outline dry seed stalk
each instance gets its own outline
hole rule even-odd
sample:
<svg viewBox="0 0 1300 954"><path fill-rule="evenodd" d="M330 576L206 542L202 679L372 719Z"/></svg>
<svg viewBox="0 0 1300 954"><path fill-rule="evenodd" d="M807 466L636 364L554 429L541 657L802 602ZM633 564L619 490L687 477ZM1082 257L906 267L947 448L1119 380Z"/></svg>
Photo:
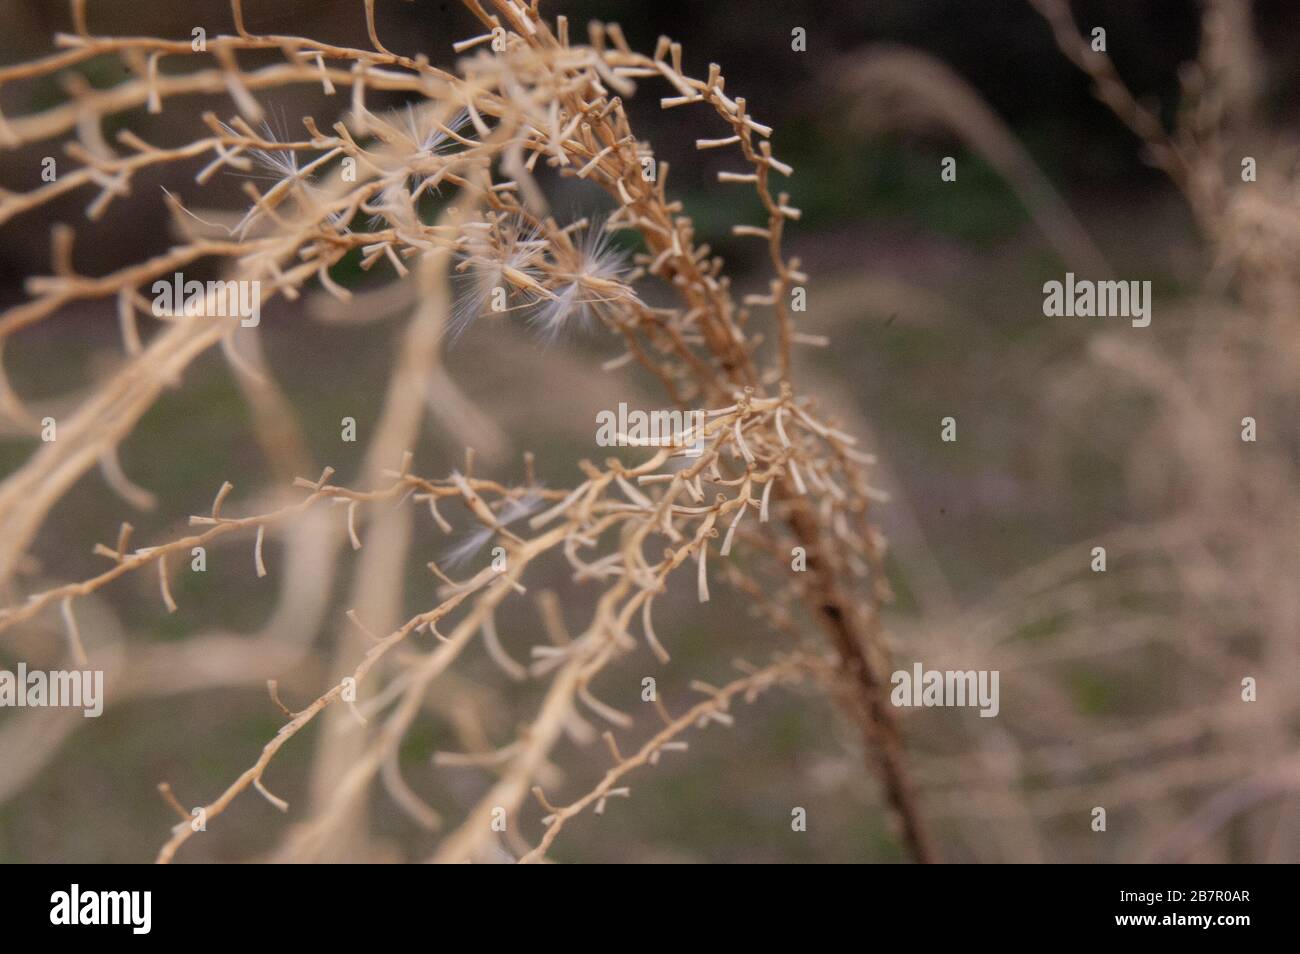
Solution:
<svg viewBox="0 0 1300 954"><path fill-rule="evenodd" d="M261 780L275 751L399 644L457 610L464 612L433 652L402 663L395 704L302 837L323 843L337 833L350 801L380 775L398 802L426 828L437 820L394 771L397 746L420 710L426 690L479 632L508 672L519 667L496 643L493 610L522 587L522 574L534 559L558 550L580 578L605 586L588 628L529 667L551 681L543 706L501 768L500 780L438 850L442 861L479 857L493 837L484 817L499 805L514 812L532 788L561 732L579 725L578 704L619 725L627 717L595 696L591 683L612 660L639 646L630 629L641 619L653 647L650 604L674 570L695 559L700 599L708 596L709 546L724 534L723 551L753 538L739 526L746 509L759 509L760 537L778 556L797 544L809 554L806 578L790 587L829 637L839 662L838 691L861 728L914 858L933 860L885 692L879 611L888 594L877 535L869 523L868 457L795 391L790 352L797 338L787 300L804 275L781 249L785 221L799 217L785 193L772 194L772 175L793 172L772 154L769 128L756 121L714 64L703 81L682 72L680 47L664 37L651 57L630 51L616 25L592 24L589 45L571 45L563 17L552 27L533 5L465 0L489 33L461 46L471 53L453 73L390 51L378 39L372 2L365 3L371 51L248 32L239 0L231 2L238 33L214 37L197 53L188 42L92 36L74 0L78 35L57 38L65 52L0 71L0 86L51 75L96 56L118 55L136 75L105 91L73 86L71 101L37 114L0 120L0 143L11 148L69 134L78 169L30 193L0 195L0 221L30 212L62 194L98 189L86 212L94 218L156 165L195 161L200 186L219 171L259 165L276 177L270 189L245 188L251 203L235 226L216 229L171 195L167 202L185 241L161 256L100 278L78 275L71 265L71 233L56 232L56 275L29 281L30 301L0 315L0 342L76 301L114 297L119 307L127 361L61 425L60 435L0 486L0 580L8 577L52 506L92 464L109 458L165 387L208 347L221 342L238 375L270 380L267 369L242 366L234 321L177 313L145 341L138 317L152 318L141 289L205 259L222 262L227 278L260 282L262 300L295 296L311 280L345 303L353 296L329 272L351 252L367 267L445 275L448 262L504 291L511 308L552 329L593 317L625 342L627 356L655 376L679 406L709 406L703 455L671 470L681 451L661 450L638 467L581 465L588 479L568 492L508 487L464 473L430 481L408 474L409 456L384 490L355 491L300 479L309 496L260 516L228 519L215 503L205 532L132 553L114 552L115 567L89 580L38 593L0 617L0 631L30 619L52 601L84 596L125 573L228 532L255 529L259 575L264 534L323 500L346 501L348 538L359 547L356 523L385 502L426 501L437 524L446 526L436 504L451 497L509 552L509 570L444 581L441 603L380 637L350 675L293 717L250 769L204 810L210 820L251 784L280 807ZM734 229L766 242L773 274L767 294L736 303L721 261L696 243L692 221L666 193L667 163L649 177L650 147L635 138L621 100L652 77L672 87L662 106L710 105L730 134L698 141L699 149L736 148L742 170L719 175L720 182L751 184L768 215L765 224ZM540 162L600 186L617 205L602 228L638 232L646 247L630 273L601 247L593 222L563 226L550 216L534 172ZM158 148L125 131L112 147L99 136L100 120L143 106L157 112L192 94L227 92L240 114L225 122L206 114L207 134L182 147ZM269 91L302 83L350 101L342 122L303 117L305 137L282 139L258 127ZM636 284L653 279L670 285L679 303L670 309L645 305ZM549 507L522 525L504 526L505 509L533 493ZM36 420L0 373L0 406L20 425ZM373 110L369 100L387 92L415 98L405 114ZM775 341L750 332L750 307L771 308ZM277 51L286 62L246 71L238 58L249 51ZM451 196L431 223L416 202L438 188ZM794 664L781 662L718 696L767 683ZM193 832L182 823L158 855L168 861ZM620 544L593 560L583 556L615 530ZM199 56L210 65L173 74L169 61ZM668 540L659 560L645 557L655 537ZM731 562L724 577L745 583L751 578ZM772 622L788 629L792 607L781 607ZM787 573L779 556L766 572ZM553 835L527 857L539 859Z"/></svg>

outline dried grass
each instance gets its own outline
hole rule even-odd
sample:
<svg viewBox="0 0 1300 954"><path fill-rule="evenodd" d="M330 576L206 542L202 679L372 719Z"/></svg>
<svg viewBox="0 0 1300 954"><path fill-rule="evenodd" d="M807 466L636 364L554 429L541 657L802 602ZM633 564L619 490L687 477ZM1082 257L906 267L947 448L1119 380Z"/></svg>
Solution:
<svg viewBox="0 0 1300 954"><path fill-rule="evenodd" d="M482 757L498 780L441 840L434 860L542 859L567 819L622 792L623 776L681 745L678 736L693 724L729 721L729 702L779 683L808 678L841 702L863 738L913 858L934 859L884 688L882 542L870 522L870 458L793 384L791 351L801 340L787 301L806 276L781 250L784 228L799 215L773 181L793 171L774 156L769 134L713 64L704 80L684 74L680 46L663 37L651 57L630 50L616 24L591 24L587 43L570 42L568 22L510 0L465 0L485 32L456 46L465 55L454 73L384 47L367 0L368 49L248 32L240 0L232 0L236 34L210 37L203 52L186 40L91 35L83 0L72 0L76 33L57 37L60 53L0 70L0 86L39 81L97 57L118 57L132 76L104 90L72 84L68 101L34 114L0 118L0 147L63 140L77 167L31 192L0 194L0 223L29 213L64 195L86 194L92 220L160 166L195 166L198 187L225 171L271 175L269 188L245 181L248 204L232 225L173 194L165 196L181 241L164 253L107 275L82 275L72 267L72 229L53 232L55 274L28 280L29 300L0 315L0 343L82 301L116 300L125 361L58 421L58 435L0 485L0 578L15 589L24 555L55 504L95 464L132 505L147 502L116 463L116 448L199 355L220 344L254 414L258 444L292 486L271 490L261 511L227 504L229 482L186 536L133 547L128 524L114 545L96 547L111 565L96 577L25 593L0 615L0 633L40 623L48 609L61 606L75 655L77 605L128 573L157 572L161 609L175 608L168 576L193 547L233 537L246 541L258 575L294 575L300 559L327 566L346 540L359 551L330 687L297 712L281 702L274 680L298 658L327 597L313 599L289 659L264 655L269 642L252 641L238 661L217 662L213 641L196 637L159 660L174 688L265 679L288 720L249 769L202 808L209 824L251 787L283 811L290 807L264 784L273 756L318 716L326 722L315 763L311 804L275 856L291 861L367 857L366 809L376 780L420 828L439 829L444 818L402 778L398 748L463 653L479 644L508 678L543 682L541 707L515 740ZM500 458L505 437L475 419L441 367L456 278L465 274L507 295L507 315L531 315L551 336L589 316L626 346L625 362L646 370L677 407L709 409L699 458L665 447L637 464L576 462L581 481L565 489L542 488L531 475L515 486L483 476L473 454L442 478L415 475L410 463L428 407L461 438ZM292 413L256 343L257 331L230 319L173 314L156 323L143 290L178 271L215 263L225 279L259 282L263 307L315 284L339 301L332 317L345 323L371 317L330 272L350 255L411 285L410 316L357 489L301 476L311 466ZM613 766L594 791L557 808L539 786L561 736L591 739L587 716L623 729L630 717L596 695L595 683L609 664L633 651L667 657L673 638L653 630L654 600L688 572L702 603L719 580L741 587L776 630L794 635L785 651L676 716L660 705L665 727L631 757L606 733ZM765 244L772 269L769 292L736 300L721 261L697 242L690 218L665 189L669 171L635 135L622 104L642 81L668 84L662 107L704 106L721 125L696 147L734 151L737 166L719 181L753 188L767 217L734 229ZM558 561L601 590L588 623L569 640L536 646L531 660L511 659L496 636L496 611L520 596L535 562ZM403 577L420 507L446 533L449 513L477 523L508 559L455 580L433 563L437 604L403 621ZM202 115L203 134L180 146L158 147L126 129L110 145L100 133L107 117L180 109L195 94L227 94L238 116ZM539 166L598 185L615 204L610 217L562 224L549 213ZM281 91L315 85L336 105L331 116L304 116L296 139L263 125ZM514 817L531 791L548 812L547 830L531 845L513 823L500 845L494 815ZM624 268L604 249L598 230L636 232L645 249ZM190 814L167 786L163 794L182 817L157 855L169 862L195 833ZM0 374L0 411L36 434L39 418ZM307 554L293 544L307 520L330 528ZM502 519L525 499L542 508L524 521ZM808 551L807 573L788 572L794 546ZM673 295L669 308L646 304L651 284ZM395 113L371 105L391 93L411 103ZM416 633L436 636L433 650L410 651ZM266 540L292 541L277 560L267 557ZM240 63L255 53L284 59L253 68ZM285 587L281 611L304 597L299 587ZM476 305L460 321L489 321ZM425 196L442 195L431 217Z"/></svg>

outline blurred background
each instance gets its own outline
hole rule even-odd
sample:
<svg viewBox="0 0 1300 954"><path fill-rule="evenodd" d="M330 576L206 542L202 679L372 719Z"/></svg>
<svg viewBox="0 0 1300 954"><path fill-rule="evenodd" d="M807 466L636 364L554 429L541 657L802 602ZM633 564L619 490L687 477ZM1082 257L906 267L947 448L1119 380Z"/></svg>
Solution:
<svg viewBox="0 0 1300 954"><path fill-rule="evenodd" d="M716 61L796 173L784 186L804 215L786 241L810 275L806 331L831 337L832 347L801 352L800 380L881 458L878 480L893 496L875 515L890 543L890 634L898 667L999 669L1002 714L983 720L972 710L904 711L903 725L941 854L950 861L1300 861L1297 556L1296 289L1292 249L1300 7L1264 1L1231 27L1252 110L1214 131L1229 186L1243 155L1258 156L1272 178L1267 229L1239 202L1208 223L1058 50L1042 17L1021 0L790 0L543 3L545 13L620 22L632 47L650 53L661 33L683 42L687 72L700 76ZM271 676L292 708L326 687L352 552L313 572L338 597L259 670L154 679L177 668L164 651L203 634L245 639L278 610L275 574L258 581L242 543L214 549L208 574L180 574L173 584L179 612L163 613L153 574L125 578L95 597L81 622L88 644L121 655L103 718L0 711L0 861L148 861L174 821L154 787L168 779L185 805L209 801L247 766L284 721L263 687ZM904 856L850 727L817 695L776 691L631 780L632 797L575 820L551 852L558 861L893 862ZM93 471L55 509L6 599L104 569L90 549L129 518L140 544L177 535L227 478L243 502L276 477L250 435L249 410L224 360L215 351L196 361L121 448L123 470L158 498L152 512L132 512ZM528 449L549 485L566 486L592 445L594 412L630 398L627 382L585 370L617 353L608 341L578 340L544 350L522 330L475 327L444 358L452 379L494 426L479 449L484 468L515 479ZM360 324L322 318L307 296L266 309L260 334L267 362L298 413L306 456L352 482L366 446L339 442L338 419L354 416L363 435L376 419L402 327L400 310ZM240 178L225 174L200 191L188 170L166 169L87 224L81 194L0 226L0 307L23 301L25 278L49 273L49 226L77 223L77 268L98 275L163 250L173 238L156 183L200 208L238 208ZM482 770L432 767L434 751L507 740L538 702L476 656L437 692L401 751L404 775L421 794L453 815L491 784ZM766 287L761 244L729 236L733 222L759 222L759 208L714 181L735 159L692 145L717 129L704 115L658 109L659 87L647 81L632 104L636 130L672 168L669 186L745 291ZM1172 129L1182 122L1188 63L1204 51L1204 4L1174 0L1100 0L1072 5L1080 27L1103 26L1118 74ZM16 390L32 407L56 414L122 358L113 304L74 306L10 340L3 358ZM663 696L683 707L691 678L724 682L732 657L762 658L780 645L723 595L701 612L685 600L656 624L674 658L658 675ZM1153 324L1043 317L1043 284L1066 273L1153 282ZM452 64L451 44L479 30L458 2L378 0L378 33L393 50ZM92 32L173 37L233 31L221 2L88 3ZM293 819L248 793L180 858L221 862L274 856ZM360 0L248 0L248 29L365 46ZM0 67L41 55L69 24L63 3L0 0ZM298 809L323 785L315 726L277 755L267 784ZM364 860L422 858L434 843L376 792ZM55 666L63 647L57 612L0 639L0 668ZM149 142L182 142L204 108L226 117L230 104L199 98L128 124ZM461 440L434 417L417 452L416 470L440 475L461 461ZM604 771L604 752L565 746L558 791L576 797ZM424 524L417 529L406 599L417 610L431 590L423 564L447 546ZM0 110L11 117L51 106L64 96L55 83L0 87ZM0 152L0 189L36 187L43 147ZM311 89L274 100L283 117L331 118ZM0 476L20 468L36 444L12 431L0 434ZM634 698L647 658L617 668L605 695ZM521 613L502 633L521 658L537 617ZM121 81L122 65L94 60L81 71L97 87ZM549 586L568 608L588 598L557 569ZM542 831L532 805L520 823L529 842ZM591 195L574 190L553 203L583 210ZM1258 442L1240 440L1242 416L1258 419ZM358 270L345 281L360 290L384 281ZM958 441L940 441L941 418L957 419ZM1107 547L1107 572L1090 571L1095 546ZM790 830L794 806L808 810L807 832ZM939 180L944 156L956 158L956 182ZM1258 680L1258 701L1241 700L1244 677ZM807 30L807 51L790 49L795 27ZM1107 808L1107 831L1092 830L1096 806ZM491 717L467 725L469 700Z"/></svg>

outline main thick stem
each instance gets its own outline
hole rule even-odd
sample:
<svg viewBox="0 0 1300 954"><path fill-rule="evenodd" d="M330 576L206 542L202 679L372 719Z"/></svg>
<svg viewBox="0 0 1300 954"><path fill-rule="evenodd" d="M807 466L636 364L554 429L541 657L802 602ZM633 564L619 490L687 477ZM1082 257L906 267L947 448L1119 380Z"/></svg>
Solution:
<svg viewBox="0 0 1300 954"><path fill-rule="evenodd" d="M888 700L879 618L879 606L874 599L865 623L842 592L833 560L828 560L822 544L822 533L809 509L797 500L788 522L807 554L810 581L809 600L835 646L850 693L848 705L863 734L868 759L876 763L888 801L900 823L903 839L914 862L933 863L940 861L928 834L908 767L902 737Z"/></svg>

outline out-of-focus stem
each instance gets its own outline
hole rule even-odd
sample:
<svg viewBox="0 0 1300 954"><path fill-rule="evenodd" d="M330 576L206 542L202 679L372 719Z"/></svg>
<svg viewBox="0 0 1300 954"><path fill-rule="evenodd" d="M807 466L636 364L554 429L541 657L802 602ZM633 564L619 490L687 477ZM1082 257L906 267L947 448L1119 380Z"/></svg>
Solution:
<svg viewBox="0 0 1300 954"><path fill-rule="evenodd" d="M835 646L851 694L849 701L852 716L862 732L869 760L876 762L889 804L898 819L906 847L917 863L936 863L939 859L928 834L908 767L901 734L888 701L879 618L879 600L873 595L867 615L854 612L841 587L833 560L827 560L820 529L808 506L799 506L799 498L790 498L794 506L788 523L806 552L809 578L808 599Z"/></svg>

